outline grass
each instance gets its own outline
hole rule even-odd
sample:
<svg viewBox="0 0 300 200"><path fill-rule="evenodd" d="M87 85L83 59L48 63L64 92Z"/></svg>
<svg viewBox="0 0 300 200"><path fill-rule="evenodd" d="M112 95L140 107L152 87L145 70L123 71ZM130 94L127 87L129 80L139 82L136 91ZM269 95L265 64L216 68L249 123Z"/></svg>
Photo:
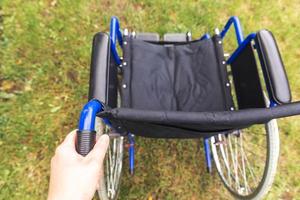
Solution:
<svg viewBox="0 0 300 200"><path fill-rule="evenodd" d="M108 31L110 16L115 15L121 19L121 26L133 30L163 33L192 31L195 38L205 32L213 33L215 27L221 28L231 14L239 16L246 34L264 28L272 30L278 41L291 85L294 100L300 100L300 71L299 67L300 45L299 2L295 0L277 1L217 1L143 0L105 1L93 0L89 1L79 0L26 0L0 0L0 146L2 150L0 156L0 199L45 199L47 195L49 172L49 161L56 147L68 132L76 127L80 110L87 98L91 43L93 34L99 31ZM136 157L136 173L134 177L129 177L126 158L120 199L146 199L151 195L158 199L230 199L215 172L211 177L206 173L201 141L197 140L157 140L137 138ZM300 123L299 116L279 121L281 134L281 154L278 171L275 182L266 199L300 199L300 157L299 140ZM228 41L228 49L233 49L235 43L233 35Z"/></svg>

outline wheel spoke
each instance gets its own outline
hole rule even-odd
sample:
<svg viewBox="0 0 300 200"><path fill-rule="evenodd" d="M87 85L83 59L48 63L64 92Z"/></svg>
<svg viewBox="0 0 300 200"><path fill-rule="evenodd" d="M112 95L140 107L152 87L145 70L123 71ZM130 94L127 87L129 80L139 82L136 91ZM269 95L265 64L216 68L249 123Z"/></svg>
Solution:
<svg viewBox="0 0 300 200"><path fill-rule="evenodd" d="M119 135L114 133L110 134L110 130L106 125L102 130L101 134L108 134L110 137L110 143L107 152L104 164L104 176L102 182L98 191L99 196L101 200L113 200L116 198L119 187L120 180L121 176L122 167L123 153L123 142L124 138L123 137Z"/></svg>
<svg viewBox="0 0 300 200"><path fill-rule="evenodd" d="M268 165L277 166L278 151L274 151L276 159L270 159L269 156L270 146L270 140L279 140L276 121L274 120L265 125L260 125L226 134L222 134L212 137L211 144L213 157L219 174L223 182L235 197L239 199L245 199L244 196L254 195L262 197L270 187L273 180L276 167L273 167L271 171L264 172L268 169ZM273 146L272 148L279 148L278 143L277 146Z"/></svg>
<svg viewBox="0 0 300 200"><path fill-rule="evenodd" d="M224 161L226 169L227 169L227 173L229 182L229 185L231 185L231 173L229 163L230 163L229 161L227 145L223 142L225 142L225 140L223 140L224 135L220 135L218 136L219 140L219 144L217 145L220 145L220 150L222 155L224 159L223 161ZM225 147L225 152L224 149L224 145Z"/></svg>

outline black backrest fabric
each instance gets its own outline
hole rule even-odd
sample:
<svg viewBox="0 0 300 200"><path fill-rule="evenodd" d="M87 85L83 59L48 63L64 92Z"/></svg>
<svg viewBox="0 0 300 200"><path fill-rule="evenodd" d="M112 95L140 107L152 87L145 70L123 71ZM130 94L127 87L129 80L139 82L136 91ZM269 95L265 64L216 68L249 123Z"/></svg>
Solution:
<svg viewBox="0 0 300 200"><path fill-rule="evenodd" d="M277 44L273 35L270 31L266 30L262 30L257 33L256 41L256 45L258 46L259 59L260 57L262 67L267 85L269 91L270 91L273 98L278 104L282 104L291 102L291 94L289 84L285 70L284 66Z"/></svg>
<svg viewBox="0 0 300 200"><path fill-rule="evenodd" d="M122 97L122 107L150 110L173 111L221 111L228 110L233 106L230 90L224 58L221 41L221 37L215 36L213 38L201 41L200 40L189 42L147 42L129 37L124 37L123 55L124 57L123 64Z"/></svg>
<svg viewBox="0 0 300 200"><path fill-rule="evenodd" d="M249 43L231 64L231 68L233 77L237 100L238 106L239 109L258 108L262 108L266 107L263 94L262 87L260 82L258 69L254 53L253 48L251 43Z"/></svg>

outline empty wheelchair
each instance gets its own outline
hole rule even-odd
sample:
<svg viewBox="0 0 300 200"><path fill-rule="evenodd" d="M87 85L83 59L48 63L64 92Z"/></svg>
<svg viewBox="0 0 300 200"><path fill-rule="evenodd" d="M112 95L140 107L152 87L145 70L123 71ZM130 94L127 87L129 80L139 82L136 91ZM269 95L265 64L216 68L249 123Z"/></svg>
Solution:
<svg viewBox="0 0 300 200"><path fill-rule="evenodd" d="M157 33L148 33L130 32L126 29L121 30L117 17L112 17L109 33L100 32L94 36L92 54L89 90L89 100L81 112L78 129L76 147L78 152L85 157L93 147L97 135L108 134L111 140L105 163L103 175L98 193L101 200L116 199L120 187L124 142L126 136L129 143L129 155L130 173L134 171L134 137L139 136L155 138L203 138L207 169L211 171L213 162L227 190L237 199L261 199L271 187L275 175L279 154L279 135L276 119L300 114L300 102L291 102L290 89L283 63L275 40L271 32L267 30L262 30L250 34L244 39L241 27L237 17L231 17L221 32L216 30L213 36L206 34L193 40L191 33L166 33L161 40ZM235 29L238 46L236 50L230 54L224 53L223 46L225 35L232 25Z"/></svg>

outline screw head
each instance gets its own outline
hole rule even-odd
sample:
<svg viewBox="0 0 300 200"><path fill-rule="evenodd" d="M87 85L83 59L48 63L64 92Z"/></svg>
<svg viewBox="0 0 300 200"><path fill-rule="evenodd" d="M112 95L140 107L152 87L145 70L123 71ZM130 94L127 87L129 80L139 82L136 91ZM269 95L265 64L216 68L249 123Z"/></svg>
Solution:
<svg viewBox="0 0 300 200"><path fill-rule="evenodd" d="M217 43L222 44L222 41L221 40Z"/></svg>
<svg viewBox="0 0 300 200"><path fill-rule="evenodd" d="M128 64L125 62L123 62L123 65L126 66Z"/></svg>
<svg viewBox="0 0 300 200"><path fill-rule="evenodd" d="M226 61L222 61L222 64L225 65L226 63Z"/></svg>
<svg viewBox="0 0 300 200"><path fill-rule="evenodd" d="M229 87L230 85L230 83L226 83L226 86Z"/></svg>
<svg viewBox="0 0 300 200"><path fill-rule="evenodd" d="M128 87L126 86L128 85L124 84L121 86L125 89Z"/></svg>
<svg viewBox="0 0 300 200"><path fill-rule="evenodd" d="M124 35L127 36L129 32L128 33L128 29L124 29Z"/></svg>

